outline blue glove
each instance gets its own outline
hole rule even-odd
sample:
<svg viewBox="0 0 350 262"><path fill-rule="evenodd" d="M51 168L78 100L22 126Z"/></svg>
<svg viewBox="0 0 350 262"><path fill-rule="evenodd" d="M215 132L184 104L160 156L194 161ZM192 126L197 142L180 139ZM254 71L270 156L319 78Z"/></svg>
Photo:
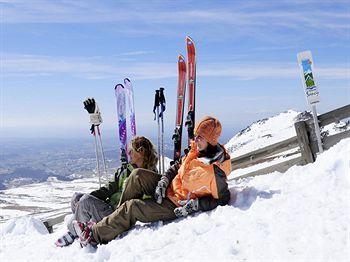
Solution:
<svg viewBox="0 0 350 262"><path fill-rule="evenodd" d="M199 210L199 202L197 197L196 199L192 199L188 200L179 201L180 207L174 209L174 212L177 217L184 217Z"/></svg>

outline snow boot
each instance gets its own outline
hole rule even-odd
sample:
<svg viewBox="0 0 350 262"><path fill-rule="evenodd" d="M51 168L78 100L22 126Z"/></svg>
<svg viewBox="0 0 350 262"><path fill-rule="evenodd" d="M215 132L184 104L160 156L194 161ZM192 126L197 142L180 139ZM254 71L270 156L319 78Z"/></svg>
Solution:
<svg viewBox="0 0 350 262"><path fill-rule="evenodd" d="M94 238L93 236L92 227L95 223L95 222L90 221L86 223L79 222L77 221L73 221L73 225L75 230L79 237L79 240L81 247L93 246L91 247L97 248L98 243L97 242Z"/></svg>
<svg viewBox="0 0 350 262"><path fill-rule="evenodd" d="M66 233L55 242L55 245L58 247L62 247L70 245L74 242L75 238L77 238L77 236L75 236L70 232L69 231Z"/></svg>

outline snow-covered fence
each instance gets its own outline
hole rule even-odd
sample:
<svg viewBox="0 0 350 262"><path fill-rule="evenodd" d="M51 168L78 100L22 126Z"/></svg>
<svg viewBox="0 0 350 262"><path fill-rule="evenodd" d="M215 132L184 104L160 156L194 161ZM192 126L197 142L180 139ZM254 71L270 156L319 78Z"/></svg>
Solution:
<svg viewBox="0 0 350 262"><path fill-rule="evenodd" d="M319 125L321 129L326 126L332 123L337 122L343 119L350 117L350 105L347 105L318 116ZM348 130L329 136L325 135L322 139L322 142L324 150L328 149L332 146L337 143L342 139L350 136L350 130ZM316 140L316 136L312 119L305 120L305 125L310 141L310 148L315 160L317 152L319 152Z"/></svg>
<svg viewBox="0 0 350 262"><path fill-rule="evenodd" d="M296 136L293 137L288 139L268 146L245 154L231 159L233 170L244 168L274 159L276 154L282 153L286 151L290 150L299 146L298 141Z"/></svg>
<svg viewBox="0 0 350 262"><path fill-rule="evenodd" d="M66 215L70 213L64 213L57 216L48 218L46 218L42 219L43 223L46 227L47 228L49 233L52 233L53 231L53 226L55 225L63 222Z"/></svg>
<svg viewBox="0 0 350 262"><path fill-rule="evenodd" d="M245 168L274 160L278 157L289 159L245 174L232 178L237 179L259 175L267 174L276 171L283 173L292 166L297 165L304 165L315 161L318 151L319 151L312 117L303 121L299 121L294 124L296 133L298 135L285 140L231 159L232 169L235 170ZM318 116L319 126L322 128L330 124L350 117L350 104ZM326 150L337 143L342 139L350 136L350 130L345 130L345 131L329 136L326 135L322 137L322 142L324 150Z"/></svg>

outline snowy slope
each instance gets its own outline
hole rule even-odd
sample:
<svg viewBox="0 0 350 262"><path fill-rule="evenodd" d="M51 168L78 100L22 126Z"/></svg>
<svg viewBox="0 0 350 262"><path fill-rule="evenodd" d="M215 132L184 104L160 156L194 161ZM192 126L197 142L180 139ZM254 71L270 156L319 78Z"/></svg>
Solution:
<svg viewBox="0 0 350 262"><path fill-rule="evenodd" d="M74 257L74 261L173 261L331 261L347 261L350 256L350 179L349 172L350 138L342 141L318 157L315 163L304 166L294 166L284 174L275 173L243 181L239 184L230 184L232 195L237 194L237 198L228 205L206 213L202 213L164 225L138 226L122 238L114 240L107 245L101 246L94 252L87 249L81 249L77 243L65 248L55 248L53 243L65 230L64 225L52 234L45 234L37 220L26 217L2 224L2 238L0 250L1 261L69 261Z"/></svg>
<svg viewBox="0 0 350 262"><path fill-rule="evenodd" d="M97 177L93 177L89 174L82 172L83 179L77 179L68 182L51 178L46 182L27 185L5 190L0 190L0 223L9 219L20 216L31 214L36 214L41 217L69 211L70 209L68 204L73 193L76 192L90 192L98 187L98 181ZM301 115L304 116L305 112L301 114L293 110L289 110L267 119L260 120L254 123L234 136L225 146L230 151L231 157L235 157L283 140L295 135L294 127L294 123ZM269 162L234 171L230 177L238 176L273 163ZM347 123L341 123L338 125L328 125L324 131L332 134L338 132L350 127ZM165 158L165 166L169 165L171 159ZM275 159L275 162L286 160L285 158ZM83 153L74 151L69 154L81 154ZM65 160L62 159L58 166L62 166ZM111 169L110 174L114 173L115 169ZM84 171L84 165L79 168ZM91 166L88 161L87 167ZM298 155L292 156L297 157Z"/></svg>
<svg viewBox="0 0 350 262"><path fill-rule="evenodd" d="M288 110L275 116L257 121L235 135L225 146L232 158L235 158L258 149L266 147L275 143L283 141L297 135L296 134L294 124L295 122L308 119L312 119L311 113L307 111L301 112L297 112L293 110ZM245 168L236 170L230 174L230 178L237 177L259 169L267 167L290 159L299 157L301 153L298 153L299 148L294 148L274 156L275 158L271 161L258 164ZM321 128L321 136L332 135L350 129L350 125L349 121L345 122L341 121L338 123L333 123Z"/></svg>
<svg viewBox="0 0 350 262"><path fill-rule="evenodd" d="M233 200L237 193L237 201L231 201L230 206L220 207L211 212L199 214L167 224L161 227L161 223L149 225L139 225L125 236L104 246L100 246L97 251L92 253L87 250L81 250L77 242L70 247L61 249L54 247L53 242L66 230L65 225L60 224L53 234L45 234L46 230L38 218L69 211L69 200L74 192L90 192L98 187L98 178L77 179L69 182L52 179L44 183L34 184L0 191L0 221L15 217L0 225L1 231L0 261L71 261L72 256L77 261L142 261L171 259L177 261L189 260L250 261L272 260L281 261L307 261L311 260L322 261L346 261L350 248L350 209L349 200L350 179L349 157L350 139L346 139L322 155L314 164L302 167L293 167L284 174L276 173L237 182L229 182ZM300 117L298 112L290 110L273 117L256 122L232 138L225 146L231 151L231 156L235 157L251 151L283 140L295 135L293 123ZM341 123L337 125L329 125L323 131L333 134L349 128L348 123ZM234 176L242 170L235 170L230 177ZM34 217L27 216L36 213ZM24 252L17 252L20 248Z"/></svg>
<svg viewBox="0 0 350 262"><path fill-rule="evenodd" d="M247 153L283 140L287 139L296 135L294 127L294 123L297 117L301 113L291 110L287 111L272 117L260 120L252 124L237 134L225 145L226 149L230 152L232 158Z"/></svg>
<svg viewBox="0 0 350 262"><path fill-rule="evenodd" d="M98 178L91 178L79 179L71 181L61 181L51 177L48 182L27 185L0 191L0 208L1 206L0 221L1 221L20 216L31 214L36 214L37 217L45 217L64 212L70 212L70 205L69 207L70 200L74 192L79 192L88 193L98 188Z"/></svg>
<svg viewBox="0 0 350 262"><path fill-rule="evenodd" d="M64 213L70 212L70 200L73 194L76 192L88 193L99 188L98 177L92 177L88 176L87 178L77 179L70 181L64 181L58 180L54 177L50 177L47 182L31 184L4 190L0 190L0 206L1 210L0 215L0 223L12 218L33 214L38 218L53 216ZM165 157L165 169L169 168L171 159ZM102 184L107 183L106 177L102 176Z"/></svg>

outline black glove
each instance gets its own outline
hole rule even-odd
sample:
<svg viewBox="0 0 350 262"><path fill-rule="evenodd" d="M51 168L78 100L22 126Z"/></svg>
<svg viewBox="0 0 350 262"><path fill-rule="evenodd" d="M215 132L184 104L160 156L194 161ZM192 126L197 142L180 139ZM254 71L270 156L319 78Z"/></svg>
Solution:
<svg viewBox="0 0 350 262"><path fill-rule="evenodd" d="M95 113L96 103L94 99L95 98L89 98L87 99L83 102L84 106L84 107L88 112L90 114Z"/></svg>
<svg viewBox="0 0 350 262"><path fill-rule="evenodd" d="M188 200L179 201L180 207L174 209L174 212L177 217L184 217L199 210L199 202L197 197L196 199L192 199Z"/></svg>
<svg viewBox="0 0 350 262"><path fill-rule="evenodd" d="M92 134L94 131L94 127L99 125L102 123L102 119L100 111L98 106L94 98L88 98L83 102L84 106L84 108L88 111L90 118L90 123L92 124L91 129Z"/></svg>
<svg viewBox="0 0 350 262"><path fill-rule="evenodd" d="M169 181L167 177L166 176L162 176L161 180L159 181L155 191L154 197L157 203L160 204L161 204L166 195L166 190L169 184Z"/></svg>

